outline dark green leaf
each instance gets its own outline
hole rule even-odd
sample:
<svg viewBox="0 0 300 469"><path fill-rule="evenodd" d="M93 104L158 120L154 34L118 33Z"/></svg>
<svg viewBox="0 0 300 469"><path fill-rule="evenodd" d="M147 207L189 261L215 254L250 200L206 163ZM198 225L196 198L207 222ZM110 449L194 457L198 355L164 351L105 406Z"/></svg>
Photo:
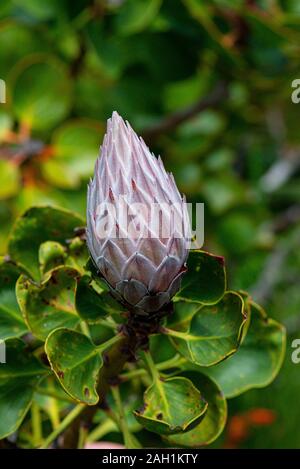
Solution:
<svg viewBox="0 0 300 469"><path fill-rule="evenodd" d="M143 30L151 23L157 14L162 3L162 0L127 0L122 6L118 15L117 20L118 29L121 33L126 34L133 34Z"/></svg>
<svg viewBox="0 0 300 469"><path fill-rule="evenodd" d="M24 418L31 404L35 386L39 383L40 379L47 373L47 369L42 366L35 357L34 358L25 347L24 343L18 339L10 339L5 342L6 348L6 363L0 363L0 440L17 430Z"/></svg>
<svg viewBox="0 0 300 469"><path fill-rule="evenodd" d="M102 319L109 314L121 311L121 308L117 302L111 297L110 293L105 291L100 293L97 290L97 285L87 274L79 280L76 295L76 306L78 313L82 319L91 322L96 322L100 319Z"/></svg>
<svg viewBox="0 0 300 469"><path fill-rule="evenodd" d="M20 273L19 269L13 264L9 262L1 262L0 267L0 339L6 339L23 335L27 330L27 328L18 305L15 292L15 285Z"/></svg>
<svg viewBox="0 0 300 469"><path fill-rule="evenodd" d="M226 286L226 279L224 262L224 258L216 256L200 250L196 250L190 252L187 264L188 270L183 279L180 291L177 293L176 298L192 302L197 302L205 304L213 304L220 300L224 294Z"/></svg>

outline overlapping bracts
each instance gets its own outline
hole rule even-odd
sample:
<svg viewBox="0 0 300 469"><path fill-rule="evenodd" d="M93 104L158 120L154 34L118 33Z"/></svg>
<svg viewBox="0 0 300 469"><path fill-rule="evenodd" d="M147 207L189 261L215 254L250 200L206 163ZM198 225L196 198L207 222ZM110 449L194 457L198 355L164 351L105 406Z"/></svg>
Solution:
<svg viewBox="0 0 300 469"><path fill-rule="evenodd" d="M186 269L185 264L188 253L190 237L190 224L184 197L180 195L172 174L167 173L161 159L154 156L144 142L115 111L108 121L107 130L96 164L94 176L88 187L87 224L87 243L92 259L117 298L137 313L145 314L160 310L179 289L181 278Z"/></svg>

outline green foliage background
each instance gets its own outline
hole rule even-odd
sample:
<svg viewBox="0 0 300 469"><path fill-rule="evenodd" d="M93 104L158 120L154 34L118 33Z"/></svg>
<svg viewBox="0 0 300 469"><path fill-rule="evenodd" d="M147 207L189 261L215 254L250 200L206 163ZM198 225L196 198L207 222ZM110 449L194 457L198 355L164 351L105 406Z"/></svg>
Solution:
<svg viewBox="0 0 300 469"><path fill-rule="evenodd" d="M286 324L289 334L284 367L276 381L265 390L251 391L228 402L231 415L259 407L271 408L278 416L272 425L253 429L241 445L247 447L300 447L298 398L300 385L300 367L291 362L291 341L300 335L300 297L299 292L300 268L300 171L298 118L300 106L291 102L292 80L299 78L300 6L296 0L210 0L77 0L2 0L0 7L0 78L6 80L7 102L0 105L0 251L6 253L7 237L16 216L32 205L46 203L62 206L84 214L86 199L86 183L91 174L108 117L116 109L143 136L156 154L161 154L167 169L173 172L180 189L192 201L205 202L205 248L226 257L230 287L248 290L265 306L271 316ZM217 92L217 99L199 113L193 111L193 106ZM193 118L183 119L186 108ZM214 445L224 445L224 435Z"/></svg>

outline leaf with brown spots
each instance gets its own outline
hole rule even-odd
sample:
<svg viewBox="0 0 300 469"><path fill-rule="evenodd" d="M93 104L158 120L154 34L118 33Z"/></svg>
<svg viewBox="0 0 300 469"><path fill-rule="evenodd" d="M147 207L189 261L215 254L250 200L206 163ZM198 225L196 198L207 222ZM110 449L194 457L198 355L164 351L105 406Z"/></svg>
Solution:
<svg viewBox="0 0 300 469"><path fill-rule="evenodd" d="M163 380L160 378L156 379L152 385L146 391L144 395L144 403L142 408L134 412L134 414L139 423L149 430L163 435L167 435L185 432L194 427L204 416L207 409L207 404L198 390L189 379L181 377L176 377Z"/></svg>

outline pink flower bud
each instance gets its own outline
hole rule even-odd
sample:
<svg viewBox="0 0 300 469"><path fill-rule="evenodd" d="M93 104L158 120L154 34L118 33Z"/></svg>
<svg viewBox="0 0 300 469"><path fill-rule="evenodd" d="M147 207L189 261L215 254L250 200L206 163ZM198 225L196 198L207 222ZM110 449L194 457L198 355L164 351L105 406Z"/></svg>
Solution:
<svg viewBox="0 0 300 469"><path fill-rule="evenodd" d="M144 142L115 111L108 121L107 130L95 167L95 174L88 187L87 222L87 243L93 261L117 298L130 309L137 313L143 314L158 311L171 300L172 296L179 290L181 278L186 269L185 264L188 253L190 237L190 225L185 200L180 194L172 175L166 172L161 159L156 159Z"/></svg>

